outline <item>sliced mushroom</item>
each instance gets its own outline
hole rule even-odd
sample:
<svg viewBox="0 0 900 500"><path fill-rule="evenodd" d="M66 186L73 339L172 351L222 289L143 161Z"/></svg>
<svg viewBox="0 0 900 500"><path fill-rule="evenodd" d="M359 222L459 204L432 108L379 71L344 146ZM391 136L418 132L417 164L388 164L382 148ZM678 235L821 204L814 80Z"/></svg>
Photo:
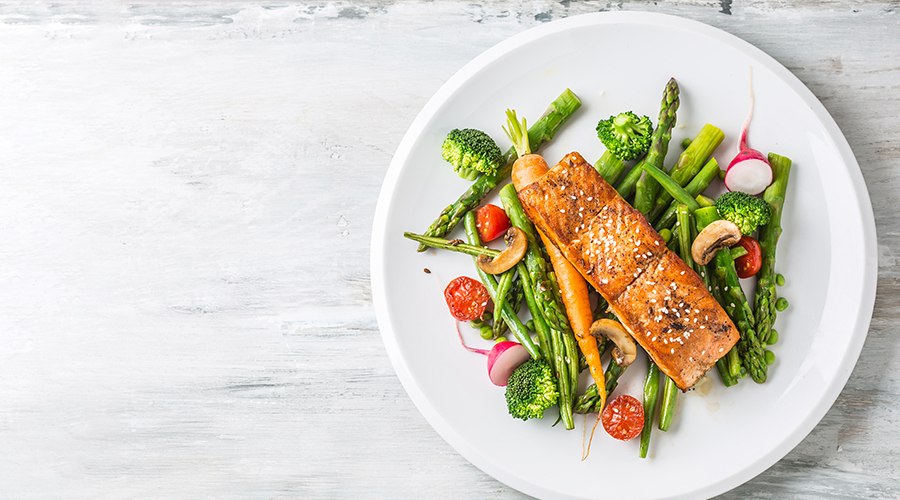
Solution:
<svg viewBox="0 0 900 500"><path fill-rule="evenodd" d="M637 352L636 346L634 341L621 324L611 319L599 319L592 324L590 328L590 334L599 339L607 338L613 341L616 346L613 350L612 354L613 358L620 367L627 367L635 360Z"/></svg>
<svg viewBox="0 0 900 500"><path fill-rule="evenodd" d="M527 239L523 231L513 225L507 230L506 237L507 246L500 254L493 258L483 254L479 255L476 260L478 267L483 271L489 274L496 275L504 272L516 265L522 258L525 254L527 247Z"/></svg>
<svg viewBox="0 0 900 500"><path fill-rule="evenodd" d="M741 231L735 223L725 220L717 220L705 227L698 235L692 244L691 255L694 261L702 265L708 264L719 250L733 246L741 239Z"/></svg>

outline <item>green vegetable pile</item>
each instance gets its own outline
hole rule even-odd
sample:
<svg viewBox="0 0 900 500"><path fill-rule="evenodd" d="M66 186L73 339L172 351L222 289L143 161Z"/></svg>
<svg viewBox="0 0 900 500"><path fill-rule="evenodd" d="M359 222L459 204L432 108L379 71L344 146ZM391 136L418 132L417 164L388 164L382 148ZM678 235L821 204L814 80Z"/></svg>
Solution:
<svg viewBox="0 0 900 500"><path fill-rule="evenodd" d="M782 232L781 221L792 160L770 152L768 159L773 171L773 182L760 197L730 191L713 200L702 195L719 176L721 168L712 154L723 141L724 132L707 123L694 138L682 142L683 149L675 164L667 168L665 161L680 102L678 82L671 78L664 88L655 128L648 117L625 111L598 122L597 135L607 149L594 165L599 174L654 227L670 249L693 269L732 320L741 336L735 347L717 362L716 369L724 386L733 386L746 376L758 383L766 382L775 355L769 348L779 340L773 327L777 314L788 306L775 287L784 284L784 277L775 271L776 246ZM573 414L602 412L601 391L592 384L578 394L579 375L586 369L586 361L577 348L554 275L533 225L525 214L512 185L506 185L498 193L512 225L521 229L529 241L525 257L510 269L498 275L488 275L479 269L479 276L496 306L493 314L472 323L490 339L509 334L526 348L532 357L514 371L505 390L509 415L522 420L542 418L546 409L556 405L565 428L574 429ZM567 89L530 128L508 111L506 132L514 145L504 155L486 133L471 129L452 130L443 146L444 156L461 176L475 181L455 202L445 208L424 234L404 233L406 237L419 243L419 252L429 247L494 257L500 252L482 246L475 224L474 210L484 197L509 177L514 160L550 141L581 105L581 101ZM727 248L716 252L712 261L705 265L693 261L691 247L699 232L718 219L731 220L747 236L757 231L762 265L757 275L757 292L750 300L743 292L734 259L739 254ZM654 418L660 431L669 430L674 417L679 388L650 360L643 387L645 423L641 434L640 457L647 457ZM606 393L611 395L625 369L611 358L605 372ZM597 296L594 319L615 318L602 297ZM463 220L467 242L444 238ZM518 316L522 306L527 307L532 319L524 323ZM614 347L609 340L599 344L600 356Z"/></svg>

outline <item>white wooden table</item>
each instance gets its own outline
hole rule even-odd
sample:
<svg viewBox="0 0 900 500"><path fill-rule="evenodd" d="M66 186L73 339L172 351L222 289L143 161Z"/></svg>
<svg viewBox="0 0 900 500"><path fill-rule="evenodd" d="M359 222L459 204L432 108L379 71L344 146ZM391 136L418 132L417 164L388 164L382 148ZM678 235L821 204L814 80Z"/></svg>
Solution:
<svg viewBox="0 0 900 500"><path fill-rule="evenodd" d="M897 426L900 376L900 219L897 214L900 179L900 5L896 0L818 1L529 2L513 0L477 2L367 0L317 3L0 2L0 499L218 498L524 498L468 463L438 436L410 402L388 361L373 314L369 280L369 245L373 212L383 175L404 132L429 97L460 67L490 46L540 23L578 14L608 10L664 12L708 23L749 41L787 66L818 96L840 126L856 154L872 198L878 230L879 282L874 317L860 361L842 394L816 429L792 452L766 472L721 498L897 498L900 494L900 431Z"/></svg>

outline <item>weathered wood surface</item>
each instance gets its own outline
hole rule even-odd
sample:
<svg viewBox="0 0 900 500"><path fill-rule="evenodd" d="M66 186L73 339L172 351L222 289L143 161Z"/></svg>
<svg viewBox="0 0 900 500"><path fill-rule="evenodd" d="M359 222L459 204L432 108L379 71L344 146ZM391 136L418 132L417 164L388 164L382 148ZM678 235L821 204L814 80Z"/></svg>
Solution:
<svg viewBox="0 0 900 500"><path fill-rule="evenodd" d="M582 13L610 10L665 12L705 22L748 40L787 66L820 98L846 135L857 156L874 205L879 241L879 285L873 321L859 364L833 408L802 443L772 468L721 498L897 498L900 494L900 433L896 425L900 396L900 219L897 214L900 185L900 2L890 1L825 2L809 1L473 2L368 0L359 2L277 3L86 3L0 2L0 439L0 498L497 498L525 497L471 466L434 432L407 397L387 358L374 317L369 286L369 238L377 194L392 153L415 115L442 83L469 60L501 40L544 22Z"/></svg>

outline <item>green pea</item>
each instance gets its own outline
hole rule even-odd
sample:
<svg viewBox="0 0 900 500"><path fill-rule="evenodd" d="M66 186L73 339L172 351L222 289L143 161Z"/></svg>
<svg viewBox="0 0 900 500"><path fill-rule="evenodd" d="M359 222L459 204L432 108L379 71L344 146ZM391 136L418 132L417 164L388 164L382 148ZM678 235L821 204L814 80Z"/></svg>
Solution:
<svg viewBox="0 0 900 500"><path fill-rule="evenodd" d="M658 233L667 244L669 240L670 240L672 236L672 232L671 230L667 228L663 228Z"/></svg>
<svg viewBox="0 0 900 500"><path fill-rule="evenodd" d="M768 344L771 345L776 344L779 338L778 333L776 330L772 329L769 334L767 341Z"/></svg>
<svg viewBox="0 0 900 500"><path fill-rule="evenodd" d="M493 337L493 331L491 327L489 326L483 326L481 329L480 334L483 339L492 339Z"/></svg>
<svg viewBox="0 0 900 500"><path fill-rule="evenodd" d="M764 355L766 364L768 365L772 365L774 363L775 359L775 355L772 351L766 350Z"/></svg>
<svg viewBox="0 0 900 500"><path fill-rule="evenodd" d="M779 273L780 274L776 274L775 279L775 281L776 285L780 286L784 286L785 282L785 279L783 275Z"/></svg>
<svg viewBox="0 0 900 500"><path fill-rule="evenodd" d="M479 330L484 326L484 322L480 319L474 319L469 322L470 326L474 329L479 329Z"/></svg>
<svg viewBox="0 0 900 500"><path fill-rule="evenodd" d="M789 302L784 297L780 297L776 300L775 305L775 307L777 311L781 312L787 309L789 304Z"/></svg>
<svg viewBox="0 0 900 500"><path fill-rule="evenodd" d="M504 342L508 340L506 337L502 336L500 336L494 341L497 343Z"/></svg>
<svg viewBox="0 0 900 500"><path fill-rule="evenodd" d="M690 145L692 143L692 139L688 138L685 138L681 143L681 145L683 149L687 149Z"/></svg>
<svg viewBox="0 0 900 500"><path fill-rule="evenodd" d="M760 345L762 349L766 349L768 347L768 343L766 342L761 342Z"/></svg>
<svg viewBox="0 0 900 500"><path fill-rule="evenodd" d="M493 318L492 312L486 311L482 314L481 319L486 322L492 320Z"/></svg>

